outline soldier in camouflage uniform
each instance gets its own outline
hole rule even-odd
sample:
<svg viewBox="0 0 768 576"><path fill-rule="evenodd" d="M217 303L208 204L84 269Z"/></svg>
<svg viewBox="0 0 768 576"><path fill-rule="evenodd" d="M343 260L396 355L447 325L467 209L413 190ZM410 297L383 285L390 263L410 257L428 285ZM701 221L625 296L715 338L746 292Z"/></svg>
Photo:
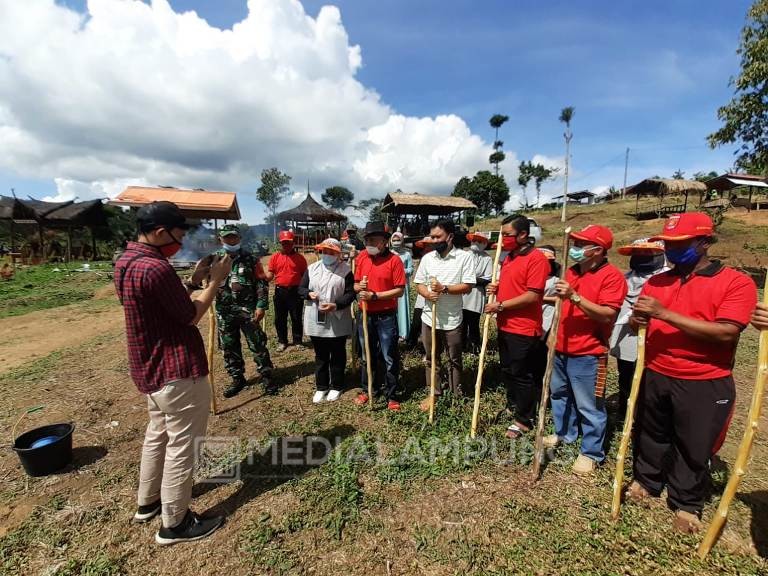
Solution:
<svg viewBox="0 0 768 576"><path fill-rule="evenodd" d="M261 326L261 322L268 307L268 283L258 257L241 247L239 229L234 225L224 225L219 234L222 243L221 254L229 254L232 259L232 271L220 288L216 298L216 307L219 343L224 355L225 368L232 379L231 385L224 391L224 396L228 398L237 395L247 384L244 374L245 364L242 352L240 332L244 334L247 345L252 354L267 393L272 394L277 393L277 387L272 378L273 367L267 348L267 336Z"/></svg>

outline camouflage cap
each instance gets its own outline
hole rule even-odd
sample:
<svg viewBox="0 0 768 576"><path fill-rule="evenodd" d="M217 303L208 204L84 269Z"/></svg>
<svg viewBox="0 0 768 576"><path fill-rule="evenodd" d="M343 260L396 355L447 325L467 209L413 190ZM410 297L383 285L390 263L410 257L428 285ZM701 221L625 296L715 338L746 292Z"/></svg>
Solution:
<svg viewBox="0 0 768 576"><path fill-rule="evenodd" d="M239 229L237 225L233 224L227 224L222 227L219 231L219 236L224 237L230 235L236 235L240 236L241 234Z"/></svg>

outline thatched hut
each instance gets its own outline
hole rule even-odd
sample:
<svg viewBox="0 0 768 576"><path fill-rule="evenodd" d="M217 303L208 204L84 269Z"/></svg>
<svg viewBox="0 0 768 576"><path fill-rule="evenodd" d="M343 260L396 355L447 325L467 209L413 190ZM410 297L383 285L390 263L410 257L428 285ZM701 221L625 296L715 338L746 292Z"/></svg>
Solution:
<svg viewBox="0 0 768 576"><path fill-rule="evenodd" d="M306 198L298 205L277 215L278 221L283 225L294 230L296 237L296 244L300 247L306 247L313 246L332 234L341 232L333 227L334 223L339 224L347 220L345 216L320 204L307 192Z"/></svg>
<svg viewBox="0 0 768 576"><path fill-rule="evenodd" d="M704 194L708 190L705 183L697 181L678 179L648 178L626 189L626 195L636 195L636 208L634 216L638 220L660 218L670 214L687 212L688 198L690 194ZM655 198L653 202L640 207L640 196Z"/></svg>
<svg viewBox="0 0 768 576"><path fill-rule="evenodd" d="M382 204L381 211L388 215L388 223L394 229L399 228L408 236L422 236L429 231L429 216L445 216L457 214L468 213L470 220L477 208L474 203L465 198L449 196L427 195L416 193L409 194L398 192L387 194Z"/></svg>

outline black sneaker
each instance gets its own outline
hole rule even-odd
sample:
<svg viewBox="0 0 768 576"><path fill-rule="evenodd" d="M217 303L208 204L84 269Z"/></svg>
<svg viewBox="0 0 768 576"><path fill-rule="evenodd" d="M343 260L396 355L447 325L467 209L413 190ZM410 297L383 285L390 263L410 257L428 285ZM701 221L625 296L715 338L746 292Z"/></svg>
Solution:
<svg viewBox="0 0 768 576"><path fill-rule="evenodd" d="M188 509L186 516L178 526L171 528L163 527L157 532L155 537L156 543L165 546L183 542L187 542L199 540L208 537L220 527L221 527L224 521L224 516L217 516L209 518L203 518Z"/></svg>
<svg viewBox="0 0 768 576"><path fill-rule="evenodd" d="M224 398L230 398L236 395L246 387L247 381L242 377L233 379L232 383L226 388L223 394Z"/></svg>
<svg viewBox="0 0 768 576"><path fill-rule="evenodd" d="M264 385L265 394L273 396L278 394L279 390L278 384L271 378L265 377L263 381Z"/></svg>
<svg viewBox="0 0 768 576"><path fill-rule="evenodd" d="M155 502L147 505L139 506L132 519L131 522L135 524L140 524L148 522L161 513L161 500Z"/></svg>

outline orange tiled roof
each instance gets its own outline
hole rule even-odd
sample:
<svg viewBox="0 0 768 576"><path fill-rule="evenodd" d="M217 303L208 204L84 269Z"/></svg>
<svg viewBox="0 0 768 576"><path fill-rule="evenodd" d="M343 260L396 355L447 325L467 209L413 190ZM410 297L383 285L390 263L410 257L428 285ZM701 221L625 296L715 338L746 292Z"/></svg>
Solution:
<svg viewBox="0 0 768 576"><path fill-rule="evenodd" d="M178 205L184 214L191 218L212 218L231 220L240 220L240 213L235 192L180 189L176 188L129 186L109 203L124 206L139 207L154 201L170 201Z"/></svg>

